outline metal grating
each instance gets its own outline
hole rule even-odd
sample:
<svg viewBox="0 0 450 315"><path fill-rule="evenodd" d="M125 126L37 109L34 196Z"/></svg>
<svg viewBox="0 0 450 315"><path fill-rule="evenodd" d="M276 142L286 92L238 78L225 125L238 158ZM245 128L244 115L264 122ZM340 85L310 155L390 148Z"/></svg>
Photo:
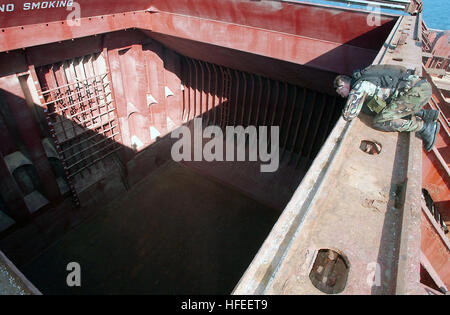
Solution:
<svg viewBox="0 0 450 315"><path fill-rule="evenodd" d="M66 172L66 177L76 200L77 192L73 182L75 177L85 171L90 172L91 168L120 149L119 140L120 134L116 110L112 96L108 69L101 54L96 54L41 67L36 70L42 87L43 106L47 119L49 129Z"/></svg>

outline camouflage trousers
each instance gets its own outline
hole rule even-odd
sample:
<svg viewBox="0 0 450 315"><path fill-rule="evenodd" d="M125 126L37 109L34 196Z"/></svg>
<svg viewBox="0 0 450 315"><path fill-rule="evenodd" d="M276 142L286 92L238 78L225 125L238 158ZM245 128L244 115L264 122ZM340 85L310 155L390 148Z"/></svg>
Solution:
<svg viewBox="0 0 450 315"><path fill-rule="evenodd" d="M415 117L414 114L420 110L428 102L432 95L432 90L430 84L425 80L420 80L411 89L404 94L392 99L390 103L378 114L374 117L373 122L374 128L385 131L392 132L413 132L421 129L423 125L423 121L419 118Z"/></svg>

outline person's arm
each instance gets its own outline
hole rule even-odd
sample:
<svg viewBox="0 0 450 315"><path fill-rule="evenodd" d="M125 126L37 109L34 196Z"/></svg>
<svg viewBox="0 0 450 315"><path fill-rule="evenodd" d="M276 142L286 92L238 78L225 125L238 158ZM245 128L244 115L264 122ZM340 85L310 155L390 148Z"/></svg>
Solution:
<svg viewBox="0 0 450 315"><path fill-rule="evenodd" d="M359 82L350 92L347 101L342 114L344 119L347 121L349 121L353 119L358 116L366 99L368 95L364 90L362 87L362 82Z"/></svg>

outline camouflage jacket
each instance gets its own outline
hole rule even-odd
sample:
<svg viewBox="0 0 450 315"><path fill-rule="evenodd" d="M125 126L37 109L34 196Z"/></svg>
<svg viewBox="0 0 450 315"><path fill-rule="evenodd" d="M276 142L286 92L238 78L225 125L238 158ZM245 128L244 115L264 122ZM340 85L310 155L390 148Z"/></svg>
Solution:
<svg viewBox="0 0 450 315"><path fill-rule="evenodd" d="M411 75L407 78L409 82L407 87L401 91L387 88L381 88L370 82L366 81L360 82L353 87L350 92L345 106L343 112L343 117L347 122L358 116L363 106L366 105L369 110L377 114L386 106L390 99L406 93L414 84L420 80L420 77L416 75Z"/></svg>

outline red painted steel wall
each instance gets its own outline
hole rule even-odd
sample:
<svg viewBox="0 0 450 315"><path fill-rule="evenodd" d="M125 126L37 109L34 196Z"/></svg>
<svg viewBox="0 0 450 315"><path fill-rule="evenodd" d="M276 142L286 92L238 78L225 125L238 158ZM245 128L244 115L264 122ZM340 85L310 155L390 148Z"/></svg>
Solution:
<svg viewBox="0 0 450 315"><path fill-rule="evenodd" d="M6 6L4 12L0 12L0 27L3 28L15 26L19 26L65 20L72 11L67 9L68 3L73 2L69 0L48 1L38 0L31 1L27 0L16 0L14 1L2 1L1 4L14 4L14 11L7 12ZM94 16L111 14L124 12L144 10L148 8L150 1L146 0L96 0L75 0L80 6L81 18ZM48 5L45 5L46 8L33 9L26 3L33 3L54 2L53 6L59 5L60 7L47 8ZM27 6L31 9L26 10Z"/></svg>
<svg viewBox="0 0 450 315"><path fill-rule="evenodd" d="M275 1L250 1L234 0L230 1L200 0L195 1L189 0L168 1L164 0L156 0L151 2L151 8L155 10L219 21L243 25L256 28L267 29L279 32L298 35L316 39L338 43L345 43L359 47L378 51L395 23L396 19L390 16L382 16L380 20L380 26L370 26L367 21L367 13L340 8L327 7L304 3L291 3ZM383 41L379 41L382 37Z"/></svg>
<svg viewBox="0 0 450 315"><path fill-rule="evenodd" d="M10 50L63 40L130 28L138 28L158 33L245 51L326 70L344 73L349 73L359 66L365 66L371 63L387 37L396 20L395 16L382 16L379 25L370 24L369 13L345 9L307 4L272 1L225 0L219 1L209 0L193 1L152 1L150 13L134 12L142 9L141 1L119 5L115 2L103 11L99 9L102 2L88 3L81 1L81 26L71 26L65 21L65 16L61 13L58 18L63 22L49 23L57 19L52 12L60 9L42 9L46 14L48 20L43 20L39 11L24 11L28 18L33 19L33 25L28 25L28 20L21 17L20 12L6 12L0 15L4 20L0 27L12 26L11 21L21 20L21 27L3 28L0 34L0 50ZM133 12L121 14L113 14L128 9ZM95 15L102 15L95 18L86 18Z"/></svg>
<svg viewBox="0 0 450 315"><path fill-rule="evenodd" d="M34 107L40 108L40 103L30 104L24 96L30 91L20 81L15 73L22 72L28 77L28 70L33 72L35 68L28 68L29 63L37 67L104 51L110 68L113 90L113 97L116 104L121 134L119 142L122 147L122 161L125 165L139 151L157 140L150 138L150 126L154 126L162 137L182 122L181 85L179 56L158 43L148 39L145 35L136 31L127 31L108 34L103 36L85 38L74 42L59 43L8 53L2 53L0 57L5 63L0 67L1 106L8 106L16 122L12 125L1 125L3 130L0 151L3 157L19 150L17 143L24 143L20 147L28 153L36 169L45 191L45 197L56 205L62 200L57 184L41 142L45 137L49 137L46 120L42 121L34 114ZM6 196L5 201L10 207L8 214L16 220L27 218L29 214L23 211L25 208L20 190L15 189L14 179L4 164L0 164L2 194ZM47 82L53 78L43 75L35 76L42 89L48 89ZM143 143L143 147L133 151L132 136L138 137ZM152 95L158 103L148 106L147 95ZM169 97L170 104L164 92L167 85L174 95ZM172 123L169 129L167 125L169 116ZM79 112L78 105L71 109ZM42 101L49 102L48 98Z"/></svg>
<svg viewBox="0 0 450 315"><path fill-rule="evenodd" d="M433 226L423 212L422 213L421 222L422 220L421 229L421 249L424 254L428 259L435 270L441 279L446 285L447 287L450 286L450 260L448 259L450 254L449 250L442 240L439 235L435 230Z"/></svg>
<svg viewBox="0 0 450 315"><path fill-rule="evenodd" d="M243 115L234 109L237 105L235 98L244 97L243 90L247 84L262 86L271 82L265 78L240 74L234 71L220 75L219 71L228 71L228 70L197 61L189 61L169 48L137 31L122 31L99 36L92 36L77 40L31 48L24 51L16 51L1 54L2 59L7 62L0 69L0 75L15 77L14 72L28 70L28 63L40 70L42 66L96 53L104 52L109 66L113 90L113 97L116 105L121 134L119 142L122 147L121 159L124 164L133 159L137 152L157 141L156 137L151 138L150 127L156 130L159 137L163 137L177 126L210 108L220 105L224 102L233 102L229 118ZM212 100L213 93L218 93L211 88L215 84L222 84L223 75L228 75L230 94L235 95L238 87L242 87L239 93L230 100L228 96L220 100L218 96ZM49 199L54 199L58 197L57 191L52 194L50 186L55 184L55 180L46 178L48 171L45 164L37 163L38 170L47 186ZM284 91L285 87L278 85L274 81L269 85L270 91L265 89L274 99L279 91ZM30 132L33 136L27 136L26 141L40 141L44 134L48 135L48 130ZM273 117L273 112L267 112L269 99L263 99L260 117ZM17 80L8 90L18 95L18 103L24 97ZM39 126L37 119L28 121L20 127L25 130ZM322 116L331 122L331 114L335 111L336 105L333 101L326 109L329 113ZM46 82L53 79L43 74L38 76L42 88L48 89ZM325 98L321 94L317 98L318 108L324 110ZM133 137L137 137L144 144L139 148L133 148ZM188 118L186 109L188 97L194 107ZM306 148L310 154L318 150L318 146L309 143ZM258 63L260 68L266 67L272 60L262 59ZM286 111L286 123L291 120L293 109ZM297 102L301 103L303 90L298 89ZM229 59L234 60L233 55L238 53L231 50L227 52ZM287 63L282 67L287 70L295 65ZM299 123L292 123L290 128L299 129ZM8 141L4 141L1 146L6 148L5 154L12 150L6 150ZM290 105L294 96L292 90L288 100ZM26 144L32 150L36 150L32 142ZM219 78L218 82L209 82L209 78ZM174 94L166 97L166 88ZM157 102L150 104L149 101L152 97ZM253 82L257 77L264 82ZM321 117L323 112L317 110L317 115ZM260 90L261 98L267 98ZM293 80L295 85L303 82ZM324 139L325 135L320 135L320 139ZM247 97L252 93L249 89ZM331 96L326 102L331 102ZM314 93L307 93L312 97ZM318 122L313 123L318 127ZM279 79L275 73L275 79ZM192 77L195 72L196 78ZM304 142L298 139L299 143Z"/></svg>
<svg viewBox="0 0 450 315"><path fill-rule="evenodd" d="M423 188L427 189L443 219L450 226L450 176L449 172L450 160L450 133L449 135L450 128L448 120L450 109L448 102L443 98L441 93L433 82L431 76L427 74L425 68L423 72L432 86L433 94L431 99L425 108L430 108L439 109L441 113L439 119L441 126L438 134L436 140L435 148L429 152L423 152L423 157L422 172L423 176L422 180L423 184Z"/></svg>
<svg viewBox="0 0 450 315"><path fill-rule="evenodd" d="M54 21L64 21L70 12L63 8L23 10L26 1L15 1L13 12L0 12L0 38L3 44L2 49L28 47L0 54L0 76L13 85L0 87L18 99L5 98L13 109L17 119L23 118L18 131L33 159L49 200L57 203L61 198L40 142L48 132L39 127L47 124L30 114L33 106L25 103L23 88L15 78L16 73L33 73L34 68L96 53L103 52L110 70L110 77L120 130L121 159L124 164L133 159L136 152L154 143L158 139L148 131L152 126L161 138L183 122L183 104L182 75L187 74L181 55L292 84L324 93L332 93L331 81L338 71L348 73L355 68L370 64L396 21L396 17L382 16L380 27L367 25L367 13L305 4L293 4L275 1L220 0L176 1L96 1L80 0L82 27L70 27L64 22L50 23ZM190 63L199 78L209 77L207 64L199 61ZM230 80L230 88L242 84L236 71ZM136 26L135 19L144 23L139 24L143 30L111 31ZM126 15L117 13L146 10L149 6L151 13L135 12ZM198 91L198 96L208 100L208 91ZM310 142L307 151L317 151L316 147ZM319 96L317 102L326 103L325 97ZM136 138L143 146L136 149ZM165 96L169 89L173 96ZM149 99L155 99L156 103L150 104ZM198 101L193 106L203 106ZM317 115L321 117L323 113L318 111Z"/></svg>

